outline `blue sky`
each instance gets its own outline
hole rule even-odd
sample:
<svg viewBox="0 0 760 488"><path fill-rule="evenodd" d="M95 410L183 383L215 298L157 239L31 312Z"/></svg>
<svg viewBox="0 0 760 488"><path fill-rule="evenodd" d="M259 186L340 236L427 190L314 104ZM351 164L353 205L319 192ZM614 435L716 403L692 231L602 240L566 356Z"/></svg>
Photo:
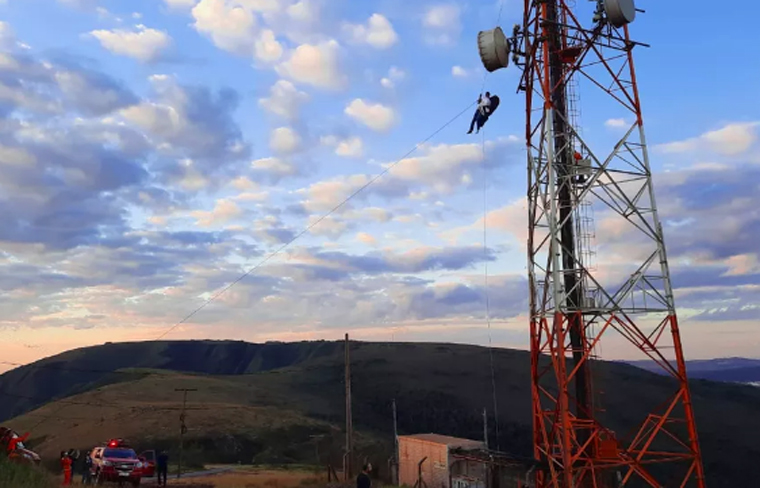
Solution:
<svg viewBox="0 0 760 488"><path fill-rule="evenodd" d="M475 100L484 80L475 45L477 31L493 27L501 4L497 1L193 0L0 0L0 117L0 162L3 166L2 300L7 310L0 329L12 357L23 362L64 349L111 340L153 340L244 271L297 234ZM495 345L526 347L525 168L523 99L514 92L519 73L512 68L488 75L485 88L501 96L502 105L481 136L466 135L469 112L302 238L168 336L172 338L292 339L337 338L345 331L366 340L436 340L486 344L484 264L488 262ZM752 20L760 7L746 0L721 10L703 0L684 5L643 0L631 35L652 48L636 48L636 60L657 191L664 219L687 352L692 357L757 356L760 278L758 197L760 97L755 96L760 63L742 47L754 43ZM614 144L621 134L614 114L581 86L583 133L597 145ZM521 1L505 0L501 22L506 32L521 18ZM488 251L483 251L484 179L487 197Z"/></svg>

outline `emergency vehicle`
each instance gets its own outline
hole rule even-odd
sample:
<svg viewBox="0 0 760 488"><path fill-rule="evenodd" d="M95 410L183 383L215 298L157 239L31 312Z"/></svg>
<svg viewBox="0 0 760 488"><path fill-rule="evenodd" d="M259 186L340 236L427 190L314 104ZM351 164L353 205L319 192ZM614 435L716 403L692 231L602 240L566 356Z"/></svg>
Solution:
<svg viewBox="0 0 760 488"><path fill-rule="evenodd" d="M90 455L92 462L91 473L96 485L101 485L106 482L116 482L121 486L128 483L136 487L140 485L144 470L144 465L135 452L124 439L111 439L106 445L94 448Z"/></svg>

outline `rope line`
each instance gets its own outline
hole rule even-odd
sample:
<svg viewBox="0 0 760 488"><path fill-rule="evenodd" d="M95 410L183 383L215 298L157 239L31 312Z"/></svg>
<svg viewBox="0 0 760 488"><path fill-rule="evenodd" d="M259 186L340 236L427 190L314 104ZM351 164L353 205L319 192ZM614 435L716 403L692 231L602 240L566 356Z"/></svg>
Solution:
<svg viewBox="0 0 760 488"><path fill-rule="evenodd" d="M487 194L488 172L486 161L485 136L485 129L484 127L481 138L482 153L483 193L483 236L484 270L484 287L486 319L488 332L488 344L492 392L497 450L500 450L499 418L497 388L492 339L492 334L490 310L489 281L487 235L487 215L488 209ZM496 24L499 25L502 15L505 2L501 0ZM487 70L484 74L480 94L482 95L484 91L489 72Z"/></svg>
<svg viewBox="0 0 760 488"><path fill-rule="evenodd" d="M405 159L415 152L424 144L433 138L459 118L473 106L477 102L473 102L431 134L422 141L418 143L410 150L400 158L372 178L364 185L355 191L340 203L306 227L300 232L256 264L220 291L213 295L193 311L160 335L156 340L160 340L178 327L183 324L244 279L287 248L293 243L327 218L333 214L366 189L384 176Z"/></svg>
<svg viewBox="0 0 760 488"><path fill-rule="evenodd" d="M484 269L484 284L485 306L486 318L488 333L488 343L490 367L494 414L497 450L500 450L499 417L494 358L493 349L490 311L489 274L488 262L487 219L488 206L487 199L488 170L487 166L485 144L485 131L483 131L481 143L482 147L483 198L483 247Z"/></svg>

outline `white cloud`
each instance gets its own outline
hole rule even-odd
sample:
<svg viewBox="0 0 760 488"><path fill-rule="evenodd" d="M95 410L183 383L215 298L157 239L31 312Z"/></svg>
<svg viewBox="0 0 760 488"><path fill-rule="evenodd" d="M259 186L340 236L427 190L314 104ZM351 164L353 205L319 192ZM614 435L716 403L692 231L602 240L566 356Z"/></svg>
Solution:
<svg viewBox="0 0 760 488"><path fill-rule="evenodd" d="M360 188L367 184L369 178L365 175L352 175L348 176L341 176L328 180L319 181L312 184L307 188L299 191L306 194L307 198L303 203L304 207L311 212L320 212L330 210L346 199L350 195Z"/></svg>
<svg viewBox="0 0 760 488"><path fill-rule="evenodd" d="M155 61L171 44L172 40L170 36L165 32L150 28L148 28L143 25L137 25L135 31L131 31L120 29L110 30L94 30L89 33L98 40L104 48L115 54L131 57L143 62Z"/></svg>
<svg viewBox="0 0 760 488"><path fill-rule="evenodd" d="M379 103L368 103L360 98L356 98L346 108L344 112L349 116L370 128L376 131L386 131L390 129L396 121L396 116L393 109L385 106Z"/></svg>
<svg viewBox="0 0 760 488"><path fill-rule="evenodd" d="M308 220L308 225L314 225L309 232L313 235L326 237L333 240L339 239L348 228L348 224L344 221L331 216L324 218L315 215L311 215Z"/></svg>
<svg viewBox="0 0 760 488"><path fill-rule="evenodd" d="M298 133L289 127L281 127L273 130L270 136L270 147L274 152L282 154L289 154L298 150L301 145L301 138Z"/></svg>
<svg viewBox="0 0 760 488"><path fill-rule="evenodd" d="M254 30L257 26L257 22L253 13L246 9L223 0L201 0L192 10L192 15L195 20L193 26L198 32L208 35L216 46L225 50L238 53L248 53L255 42L255 34Z"/></svg>
<svg viewBox="0 0 760 488"><path fill-rule="evenodd" d="M420 151L423 155L403 160L389 171L389 175L398 181L421 184L427 186L440 193L448 193L463 185L468 185L471 180L471 173L479 170L483 163L483 151L480 144L441 144L433 146L423 146ZM517 147L518 143L508 138L486 142L486 154L505 153L510 146ZM490 159L486 164L495 164Z"/></svg>
<svg viewBox="0 0 760 488"><path fill-rule="evenodd" d="M164 0L164 1L168 7L178 9L189 9L193 7L197 4L198 0Z"/></svg>
<svg viewBox="0 0 760 488"><path fill-rule="evenodd" d="M262 61L271 63L279 60L283 53L283 47L277 40L273 31L267 29L261 32L254 45L256 58Z"/></svg>
<svg viewBox="0 0 760 488"><path fill-rule="evenodd" d="M426 42L435 45L448 45L455 44L461 31L460 8L454 4L438 4L430 7L425 14L423 18L424 37Z"/></svg>
<svg viewBox="0 0 760 488"><path fill-rule="evenodd" d="M286 11L289 16L294 20L305 23L313 22L319 19L319 11L318 6L314 1L306 0L302 0L289 6Z"/></svg>
<svg viewBox="0 0 760 488"><path fill-rule="evenodd" d="M298 90L290 81L284 80L278 80L270 89L270 97L259 99L259 105L268 111L292 121L298 119L301 105L305 103L309 100L309 96L304 92Z"/></svg>
<svg viewBox="0 0 760 488"><path fill-rule="evenodd" d="M229 184L240 191L245 191L256 190L261 186L257 183L244 176L240 176L233 179Z"/></svg>
<svg viewBox="0 0 760 488"><path fill-rule="evenodd" d="M0 165L17 166L33 166L36 164L37 158L26 149L18 147L6 146L0 143Z"/></svg>
<svg viewBox="0 0 760 488"><path fill-rule="evenodd" d="M356 136L344 139L340 139L336 136L331 135L327 136L323 136L320 141L323 145L333 147L335 148L335 154L345 157L357 158L363 156L363 142L361 138Z"/></svg>
<svg viewBox="0 0 760 488"><path fill-rule="evenodd" d="M361 138L357 137L353 137L348 139L341 141L336 148L336 154L340 156L347 157L357 158L363 156L363 142Z"/></svg>
<svg viewBox="0 0 760 488"><path fill-rule="evenodd" d="M605 122L605 126L609 128L616 128L614 129L629 127L630 125L622 118L612 118L614 119L609 119Z"/></svg>
<svg viewBox="0 0 760 488"><path fill-rule="evenodd" d="M293 165L279 158L264 158L252 162L251 165L254 170L278 177L291 176L298 174L297 168Z"/></svg>
<svg viewBox="0 0 760 488"><path fill-rule="evenodd" d="M276 70L280 74L301 83L307 84L326 89L340 89L346 85L346 77L341 71L339 63L339 42L331 40L317 45L303 44L297 47L286 61L279 65Z"/></svg>
<svg viewBox="0 0 760 488"><path fill-rule="evenodd" d="M222 199L217 201L213 210L209 211L195 211L190 214L197 219L197 224L201 227L209 227L214 225L218 225L226 223L236 218L242 214L242 209L232 199Z"/></svg>
<svg viewBox="0 0 760 488"><path fill-rule="evenodd" d="M758 135L756 129L760 124L756 122L752 123L746 123L730 124L718 130L707 132L700 137L709 144L712 150L725 155L736 155L741 154L749 150L758 141Z"/></svg>
<svg viewBox="0 0 760 488"><path fill-rule="evenodd" d="M406 74L403 70L393 65L389 70L387 76L381 79L381 85L386 88L391 89L395 87L396 83L404 79Z"/></svg>
<svg viewBox="0 0 760 488"><path fill-rule="evenodd" d="M371 235L367 233L363 232L361 232L356 234L356 240L364 244L370 245L374 246L373 245L377 244L377 240Z"/></svg>
<svg viewBox="0 0 760 488"><path fill-rule="evenodd" d="M457 66L453 66L451 72L454 77L464 78L468 76L470 74L463 67L456 65Z"/></svg>
<svg viewBox="0 0 760 488"><path fill-rule="evenodd" d="M748 152L758 141L757 127L760 126L760 122L752 122L748 123L733 123L716 130L707 132L697 137L658 145L656 149L664 153L670 153L674 154L708 150L726 156L736 156Z"/></svg>
<svg viewBox="0 0 760 488"><path fill-rule="evenodd" d="M11 47L15 44L15 35L12 28L9 23L0 20L0 47L7 49Z"/></svg>
<svg viewBox="0 0 760 488"><path fill-rule="evenodd" d="M100 19L106 19L115 21L121 23L123 19L113 14L107 9L99 6L95 9Z"/></svg>
<svg viewBox="0 0 760 488"><path fill-rule="evenodd" d="M375 12L368 20L366 24L345 24L344 29L348 34L351 40L356 43L367 44L377 49L386 49L396 44L398 40L398 36L389 20L384 16Z"/></svg>

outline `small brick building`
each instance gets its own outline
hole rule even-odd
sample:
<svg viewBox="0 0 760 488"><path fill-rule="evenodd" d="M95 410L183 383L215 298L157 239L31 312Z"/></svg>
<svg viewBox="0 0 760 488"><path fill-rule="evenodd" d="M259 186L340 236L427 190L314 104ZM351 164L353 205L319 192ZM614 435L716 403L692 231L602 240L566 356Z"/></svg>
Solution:
<svg viewBox="0 0 760 488"><path fill-rule="evenodd" d="M437 434L418 434L407 436L399 436L399 485L420 488L485 488L487 483L488 469L483 463L454 459L450 452L455 449L485 449L484 442L446 436ZM415 487L419 479L419 470L420 462L423 486Z"/></svg>

